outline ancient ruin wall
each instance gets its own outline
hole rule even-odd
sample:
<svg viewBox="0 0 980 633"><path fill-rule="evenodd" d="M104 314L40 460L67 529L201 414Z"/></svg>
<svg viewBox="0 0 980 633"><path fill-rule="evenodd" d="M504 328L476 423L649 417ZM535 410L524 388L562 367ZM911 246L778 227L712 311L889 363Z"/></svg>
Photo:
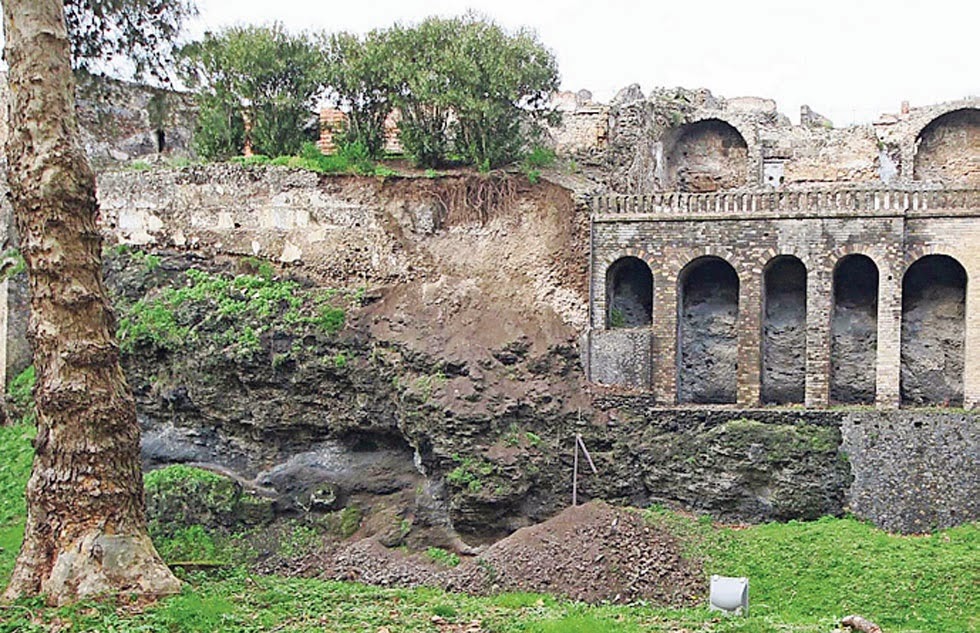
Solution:
<svg viewBox="0 0 980 633"><path fill-rule="evenodd" d="M980 185L980 109L963 109L954 111L937 118L924 128L917 138L914 171L914 180L938 182L951 186Z"/></svg>

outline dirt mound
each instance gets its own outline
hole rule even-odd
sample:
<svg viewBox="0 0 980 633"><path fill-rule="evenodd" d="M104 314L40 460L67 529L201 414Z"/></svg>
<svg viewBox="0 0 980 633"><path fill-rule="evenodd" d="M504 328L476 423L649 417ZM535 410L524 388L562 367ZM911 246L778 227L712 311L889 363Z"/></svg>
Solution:
<svg viewBox="0 0 980 633"><path fill-rule="evenodd" d="M420 556L411 556L401 551L388 548L371 537L357 541L341 543L303 559L289 569L283 566L276 571L305 576L312 576L337 580L350 581L379 586L415 587L422 586L444 586L446 569L423 561Z"/></svg>
<svg viewBox="0 0 980 633"><path fill-rule="evenodd" d="M547 593L585 601L633 602L640 600L663 606L683 606L703 598L706 588L701 568L681 556L679 545L673 536L646 524L637 512L612 507L602 501L568 509L546 522L520 530L491 546L478 557L465 559L459 567L451 569L429 562L422 555L410 556L400 551L386 548L372 539L338 544L292 566L291 573L387 586L437 586L452 591L486 594L508 591L526 591Z"/></svg>
<svg viewBox="0 0 980 633"><path fill-rule="evenodd" d="M695 564L682 558L676 539L667 533L647 525L638 513L613 507L603 502L593 502L569 509L542 524L522 529L492 546L475 560L456 570L448 584L447 589L479 593L503 591L528 591L549 593L590 602L602 601L623 602L646 600L658 605L683 605L699 599L705 592L704 576Z"/></svg>

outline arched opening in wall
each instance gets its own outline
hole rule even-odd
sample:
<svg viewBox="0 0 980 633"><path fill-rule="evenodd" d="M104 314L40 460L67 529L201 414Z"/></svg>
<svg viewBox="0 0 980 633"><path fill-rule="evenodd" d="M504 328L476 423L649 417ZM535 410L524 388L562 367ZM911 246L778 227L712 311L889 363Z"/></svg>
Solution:
<svg viewBox="0 0 980 633"><path fill-rule="evenodd" d="M806 363L806 306L807 274L806 267L798 258L791 256L778 256L771 260L764 269L763 292L761 401L766 404L782 404L803 403L805 395Z"/></svg>
<svg viewBox="0 0 980 633"><path fill-rule="evenodd" d="M921 130L916 140L916 151L914 161L914 180L938 182L949 184L963 184L976 185L980 184L980 109L968 108L951 112L936 118Z"/></svg>
<svg viewBox="0 0 980 633"><path fill-rule="evenodd" d="M652 321L653 289L653 278L649 266L639 258L628 256L619 259L610 266L606 274L606 303L607 307L606 328L641 327L650 325Z"/></svg>
<svg viewBox="0 0 980 633"><path fill-rule="evenodd" d="M156 143L157 147L157 153L163 153L166 148L166 137L164 129L157 129L155 132Z"/></svg>
<svg viewBox="0 0 980 633"><path fill-rule="evenodd" d="M831 319L831 372L830 397L832 402L842 404L874 404L876 393L877 346L877 325L879 274L876 264L867 256L857 254L844 257L836 265L833 276L833 303Z"/></svg>
<svg viewBox="0 0 980 633"><path fill-rule="evenodd" d="M741 187L747 183L749 167L747 143L738 130L731 125L718 119L707 119L695 123L682 126L666 139L666 188L686 192L713 192Z"/></svg>
<svg viewBox="0 0 980 633"><path fill-rule="evenodd" d="M918 406L963 406L963 377L965 346L965 304L967 280L966 271L960 263L951 257L943 255L931 255L921 258L909 267L903 278L901 354L901 397L903 405Z"/></svg>
<svg viewBox="0 0 980 633"><path fill-rule="evenodd" d="M739 279L734 267L719 257L703 257L690 262L679 275L678 356L677 381L679 402L696 404L735 403L737 394L737 364Z"/></svg>

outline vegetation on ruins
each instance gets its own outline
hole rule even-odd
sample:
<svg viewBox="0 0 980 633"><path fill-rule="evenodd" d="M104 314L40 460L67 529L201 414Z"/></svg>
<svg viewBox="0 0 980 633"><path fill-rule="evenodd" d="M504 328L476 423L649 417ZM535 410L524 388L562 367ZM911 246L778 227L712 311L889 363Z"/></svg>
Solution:
<svg viewBox="0 0 980 633"><path fill-rule="evenodd" d="M249 357L261 349L261 338L274 330L308 331L332 334L341 329L345 322L345 304L355 299L336 290L303 288L298 281L274 278L269 266L259 268L256 274L224 275L190 268L181 274L173 285L163 286L154 294L129 303L122 299L116 304L120 313L118 336L122 350L128 352L147 347L163 350L176 351L200 342L205 334L226 353L234 357ZM134 251L133 259L144 258L144 265L152 270L153 256Z"/></svg>
<svg viewBox="0 0 980 633"><path fill-rule="evenodd" d="M552 53L543 46L533 32L524 29L512 34L489 20L472 14L451 18L430 18L415 26L394 25L380 39L390 51L392 82L396 87L392 100L402 113L401 139L407 153L421 166L435 167L456 162L488 170L517 160L538 130L541 120L548 115L547 101L558 85L557 63Z"/></svg>
<svg viewBox="0 0 980 633"><path fill-rule="evenodd" d="M200 110L194 146L206 160L224 160L239 154L245 146L267 157L296 156L309 136L306 130L315 95L324 95L347 114L346 126L338 133L339 148L359 174L372 172L363 163L383 157L386 119L394 111L400 112L400 139L407 155L422 168L465 164L485 171L521 160L552 114L546 103L558 85L557 61L530 30L511 33L486 18L469 14L452 18L430 18L414 26L398 25L359 36L348 33L322 34L314 42L308 35L288 35L281 26L231 28L182 48L182 73L197 91ZM299 156L328 172L344 169L324 168L305 151Z"/></svg>
<svg viewBox="0 0 980 633"><path fill-rule="evenodd" d="M184 46L180 52L180 72L190 86L198 91L199 119L194 140L195 149L206 159L226 159L241 153L244 147L250 147L255 153L272 156L289 155L298 153L304 141L311 140L315 127L311 125L313 102L323 83L323 66L319 52L306 34L290 34L279 23L271 26L230 27L218 33L206 33L202 40Z"/></svg>
<svg viewBox="0 0 980 633"><path fill-rule="evenodd" d="M345 32L321 35L320 42L325 61L326 79L326 92L336 105L347 113L347 123L340 140L341 153L347 147L359 144L371 158L380 158L384 149L385 136L384 123L393 107L392 100L396 89L390 69L392 62L384 33L380 31L373 31L363 37Z"/></svg>

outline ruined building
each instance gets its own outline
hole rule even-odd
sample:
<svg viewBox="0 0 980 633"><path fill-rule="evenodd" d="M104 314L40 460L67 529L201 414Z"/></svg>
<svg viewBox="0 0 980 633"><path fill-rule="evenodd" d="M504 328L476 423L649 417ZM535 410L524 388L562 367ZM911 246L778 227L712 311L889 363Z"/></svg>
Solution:
<svg viewBox="0 0 980 633"><path fill-rule="evenodd" d="M594 103L587 92L557 96L564 122L551 133L561 161L533 185L524 174L405 173L383 178L316 173L283 167L227 163L146 168L160 157L186 154L192 117L176 94L151 116L161 97L126 89L126 116L115 124L105 107L82 117L89 152L102 162L143 160L99 173L101 219L107 245L106 275L123 308L189 281L189 268L229 275L274 263L278 275L329 288L363 288L342 332L304 338L277 321L264 330L252 356L230 356L221 332L175 350L145 346L123 356L143 429L143 459L148 468L174 463L209 464L270 491L284 512L315 512L307 501L327 490L379 517L372 525L449 525L463 535L495 536L552 516L569 502L573 441L582 436L600 472L581 477L579 495L635 505L662 503L734 521L806 519L851 512L890 530L919 532L979 518L980 373L980 253L980 99L909 109L871 124L838 128L806 107L794 126L767 99L721 99L705 91L659 90L645 96L634 86L610 104ZM29 364L25 275L14 273L0 284L0 368L9 380ZM496 194L495 202L474 212L459 200ZM16 248L16 235L6 233L3 248Z"/></svg>
<svg viewBox="0 0 980 633"><path fill-rule="evenodd" d="M799 126L791 125L767 99L717 99L707 92L659 91L646 98L634 88L622 92L612 107L598 107L581 99L566 108L566 126L556 134L558 146L587 166L602 167L605 190L591 197L590 288L586 370L592 382L649 390L660 405L803 405L812 409L837 405L978 407L980 398L980 286L967 281L980 276L980 100L972 99L903 111L870 124L838 129L804 105Z"/></svg>

